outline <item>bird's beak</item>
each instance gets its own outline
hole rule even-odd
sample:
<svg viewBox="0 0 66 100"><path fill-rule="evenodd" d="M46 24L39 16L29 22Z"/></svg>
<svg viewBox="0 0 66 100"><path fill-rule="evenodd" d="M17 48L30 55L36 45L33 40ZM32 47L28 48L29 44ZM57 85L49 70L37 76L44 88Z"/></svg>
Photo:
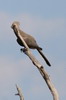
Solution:
<svg viewBox="0 0 66 100"><path fill-rule="evenodd" d="M11 27L13 30L15 27L15 25L12 24Z"/></svg>

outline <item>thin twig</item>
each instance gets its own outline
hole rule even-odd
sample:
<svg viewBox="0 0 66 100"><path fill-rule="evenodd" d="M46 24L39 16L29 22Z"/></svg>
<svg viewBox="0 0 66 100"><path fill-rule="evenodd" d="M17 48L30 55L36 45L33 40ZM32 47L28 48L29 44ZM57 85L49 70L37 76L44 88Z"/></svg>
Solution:
<svg viewBox="0 0 66 100"><path fill-rule="evenodd" d="M24 100L23 93L22 95L21 88L19 88L16 84L16 86L18 93L14 95L18 95L20 98L20 100Z"/></svg>

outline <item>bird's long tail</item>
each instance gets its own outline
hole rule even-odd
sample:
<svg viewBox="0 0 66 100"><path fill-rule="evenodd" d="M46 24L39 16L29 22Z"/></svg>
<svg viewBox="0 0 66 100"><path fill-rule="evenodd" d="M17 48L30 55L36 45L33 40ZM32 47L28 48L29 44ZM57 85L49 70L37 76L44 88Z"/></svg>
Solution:
<svg viewBox="0 0 66 100"><path fill-rule="evenodd" d="M37 50L44 59L48 66L52 66L51 65L50 63L41 50L37 49Z"/></svg>

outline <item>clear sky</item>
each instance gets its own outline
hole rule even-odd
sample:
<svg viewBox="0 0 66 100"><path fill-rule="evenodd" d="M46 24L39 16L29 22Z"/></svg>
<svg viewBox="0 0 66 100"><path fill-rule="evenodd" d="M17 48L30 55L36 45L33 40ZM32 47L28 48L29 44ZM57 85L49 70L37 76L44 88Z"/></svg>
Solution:
<svg viewBox="0 0 66 100"><path fill-rule="evenodd" d="M20 26L22 30L35 37L37 41L37 42L43 49L43 51L44 53L51 63L51 68L48 67L43 60L36 50L32 51L36 57L41 63L43 65L50 76L52 81L59 92L60 100L66 100L66 77L65 79L66 73L66 45L65 47L66 41L66 0L23 0L0 0L0 100L19 100L19 98L14 95L17 91L15 85L16 84L18 84L22 89L25 99L26 100L53 100L52 96L45 82L42 78L40 74L36 68L32 63L28 57L24 54L20 52L20 48L22 48L17 44L16 40L16 36L15 36L11 27L12 22L15 21L15 20L20 22Z"/></svg>

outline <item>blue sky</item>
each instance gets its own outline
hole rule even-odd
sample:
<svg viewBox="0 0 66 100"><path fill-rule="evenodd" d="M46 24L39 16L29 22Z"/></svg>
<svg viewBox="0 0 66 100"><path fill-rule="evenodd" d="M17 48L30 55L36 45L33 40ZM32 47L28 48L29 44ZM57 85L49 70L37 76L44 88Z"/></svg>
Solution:
<svg viewBox="0 0 66 100"><path fill-rule="evenodd" d="M19 98L14 95L17 91L15 85L16 84L18 84L22 89L25 99L26 100L36 100L34 99L40 100L44 100L42 99L48 100L52 100L52 96L50 92L40 74L36 68L33 65L30 60L27 56L20 52L20 48L21 48L16 42L16 37L14 34L12 29L11 28L11 24L16 20L20 22L20 28L24 31L28 33L36 38L37 42L43 49L44 54L45 54L50 61L52 66L51 68L48 67L43 60L36 50L32 51L36 57L41 63L43 65L50 76L52 81L57 89L59 93L60 100L66 100L66 77L65 79L66 73L66 45L65 47L66 39L66 0L54 0L56 1L50 0L38 0L14 0L8 1L10 0L0 0L0 99L3 100L18 100Z"/></svg>

